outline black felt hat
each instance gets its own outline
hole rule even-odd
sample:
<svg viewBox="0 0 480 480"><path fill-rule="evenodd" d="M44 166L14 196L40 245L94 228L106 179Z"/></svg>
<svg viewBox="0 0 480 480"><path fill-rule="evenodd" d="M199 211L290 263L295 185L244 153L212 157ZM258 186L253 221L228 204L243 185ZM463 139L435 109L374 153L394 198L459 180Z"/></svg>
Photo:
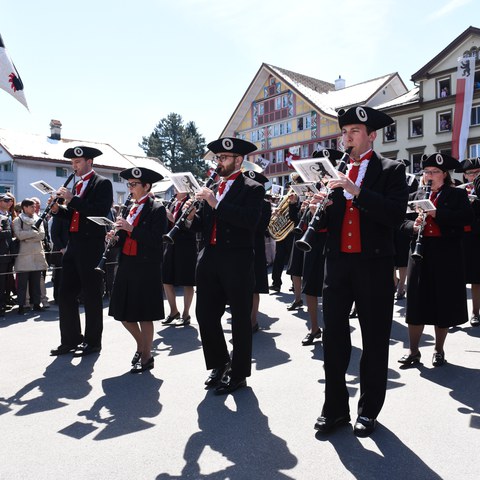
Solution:
<svg viewBox="0 0 480 480"><path fill-rule="evenodd" d="M327 158L331 160L333 164L333 162L343 157L344 154L345 153L335 149L330 149L324 148L326 149L316 150L312 153L312 157L315 158Z"/></svg>
<svg viewBox="0 0 480 480"><path fill-rule="evenodd" d="M458 173L466 172L466 171L480 168L480 158L478 157L473 157L475 158L464 159L466 160L461 161L459 166L454 170Z"/></svg>
<svg viewBox="0 0 480 480"><path fill-rule="evenodd" d="M341 108L338 112L338 122L341 129L344 125L358 124L363 124L375 130L383 128L395 122L390 116L378 110L365 106L358 106L356 107L352 107L347 110Z"/></svg>
<svg viewBox="0 0 480 480"><path fill-rule="evenodd" d="M411 164L410 160L406 159L397 159L397 161L401 163L406 167L410 166Z"/></svg>
<svg viewBox="0 0 480 480"><path fill-rule="evenodd" d="M458 160L447 154L438 152L430 155L424 154L421 159L422 170L426 167L434 167L438 168L443 171L453 170L459 167L459 163Z"/></svg>
<svg viewBox="0 0 480 480"><path fill-rule="evenodd" d="M215 154L226 152L229 152L244 156L251 153L257 149L256 145L250 142L237 138L228 137L224 137L209 143L207 146L209 150Z"/></svg>
<svg viewBox="0 0 480 480"><path fill-rule="evenodd" d="M265 185L269 180L266 176L259 172L252 170L248 170L243 172L244 176L252 179L257 182L263 184L261 185Z"/></svg>
<svg viewBox="0 0 480 480"><path fill-rule="evenodd" d="M120 172L121 177L127 180L134 178L139 180L145 183L153 184L165 178L159 173L144 167L132 167L134 168L127 169Z"/></svg>
<svg viewBox="0 0 480 480"><path fill-rule="evenodd" d="M64 156L66 158L81 158L92 159L100 155L103 155L101 151L95 148L86 146L79 146L70 148L65 151Z"/></svg>

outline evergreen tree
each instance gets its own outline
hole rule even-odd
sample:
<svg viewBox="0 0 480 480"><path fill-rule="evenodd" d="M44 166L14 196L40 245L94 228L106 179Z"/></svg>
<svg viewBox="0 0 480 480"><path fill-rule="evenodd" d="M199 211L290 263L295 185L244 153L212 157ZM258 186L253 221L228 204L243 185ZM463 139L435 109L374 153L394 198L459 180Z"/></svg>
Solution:
<svg viewBox="0 0 480 480"><path fill-rule="evenodd" d="M203 179L208 169L206 162L202 159L205 153L205 139L198 131L194 122L190 121L185 126L181 116L175 113L171 113L165 118L161 119L151 134L147 137L142 137L142 141L139 145L144 151L146 155L159 158L172 172L179 172L190 171L197 179Z"/></svg>

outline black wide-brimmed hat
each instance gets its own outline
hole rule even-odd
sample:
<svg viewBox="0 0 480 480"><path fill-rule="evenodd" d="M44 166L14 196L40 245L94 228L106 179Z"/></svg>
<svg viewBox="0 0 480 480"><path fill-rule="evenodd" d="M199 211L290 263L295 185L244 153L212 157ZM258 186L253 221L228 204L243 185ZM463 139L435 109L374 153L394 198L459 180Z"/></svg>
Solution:
<svg viewBox="0 0 480 480"><path fill-rule="evenodd" d="M456 168L455 172L460 173L465 172L469 170L479 169L480 167L480 159L479 157L476 157L472 158L466 159L460 162L460 165Z"/></svg>
<svg viewBox="0 0 480 480"><path fill-rule="evenodd" d="M256 145L248 141L237 138L228 137L224 137L209 143L207 146L208 149L215 154L225 152L229 152L244 156L249 154L253 152L257 149Z"/></svg>
<svg viewBox="0 0 480 480"><path fill-rule="evenodd" d="M447 171L452 170L458 168L459 164L458 160L449 155L444 153L437 152L430 155L425 154L421 156L421 160L422 170L426 167L434 167L438 168L443 171Z"/></svg>
<svg viewBox="0 0 480 480"><path fill-rule="evenodd" d="M352 107L347 110L341 108L338 112L338 122L341 129L344 125L358 124L363 124L375 130L383 128L395 122L390 116L378 110L365 106L358 106L356 107Z"/></svg>
<svg viewBox="0 0 480 480"><path fill-rule="evenodd" d="M401 163L406 167L410 166L411 164L410 160L406 159L398 159L397 157L397 161Z"/></svg>
<svg viewBox="0 0 480 480"><path fill-rule="evenodd" d="M244 176L252 179L257 182L263 184L261 185L265 185L269 180L266 176L259 172L252 170L247 170L243 172Z"/></svg>
<svg viewBox="0 0 480 480"><path fill-rule="evenodd" d="M79 146L70 148L65 151L64 156L66 158L81 158L92 159L100 155L103 155L101 151L95 148L86 146Z"/></svg>
<svg viewBox="0 0 480 480"><path fill-rule="evenodd" d="M127 169L120 172L121 177L127 180L134 178L139 180L145 183L153 184L165 178L159 173L144 167L132 167L134 168Z"/></svg>
<svg viewBox="0 0 480 480"><path fill-rule="evenodd" d="M316 150L312 153L312 158L327 158L334 162L339 159L343 157L344 154L345 153L335 149L326 149L328 148Z"/></svg>

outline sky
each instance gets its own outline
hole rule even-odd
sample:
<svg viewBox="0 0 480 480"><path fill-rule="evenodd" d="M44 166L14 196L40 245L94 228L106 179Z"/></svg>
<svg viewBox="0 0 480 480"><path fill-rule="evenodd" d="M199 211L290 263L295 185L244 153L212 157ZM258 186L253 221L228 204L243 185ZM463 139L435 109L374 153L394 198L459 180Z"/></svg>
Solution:
<svg viewBox="0 0 480 480"><path fill-rule="evenodd" d="M180 114L185 122L193 121L207 142L218 138L261 65L267 63L333 83L341 74L348 86L397 71L409 89L414 87L409 78L470 26L480 27L480 2L475 0L142 0L127 2L96 0L46 2L35 0L25 0L21 2L3 2L0 29L5 46L22 78L29 111L7 93L0 90L0 127L48 136L50 119L61 120L63 138L109 143L123 154L144 155L138 144L151 133L160 120L172 112Z"/></svg>

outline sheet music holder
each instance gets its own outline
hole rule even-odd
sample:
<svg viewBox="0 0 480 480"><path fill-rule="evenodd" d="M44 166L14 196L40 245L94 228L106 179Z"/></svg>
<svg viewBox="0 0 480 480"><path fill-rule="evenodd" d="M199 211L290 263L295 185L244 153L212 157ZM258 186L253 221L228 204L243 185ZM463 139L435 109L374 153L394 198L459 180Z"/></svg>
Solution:
<svg viewBox="0 0 480 480"><path fill-rule="evenodd" d="M175 189L179 192L186 192L190 194L195 194L201 188L197 181L191 172L182 172L178 173L173 173L168 176L174 185Z"/></svg>
<svg viewBox="0 0 480 480"><path fill-rule="evenodd" d="M51 195L56 192L56 190L43 180L33 182L29 184L43 194L46 194Z"/></svg>
<svg viewBox="0 0 480 480"><path fill-rule="evenodd" d="M419 200L413 200L408 202L407 207L407 213L415 213L419 212L432 211L436 210L435 206L430 200L426 199L423 199Z"/></svg>
<svg viewBox="0 0 480 480"><path fill-rule="evenodd" d="M325 158L314 158L312 159L307 159L297 160L291 163L295 169L300 175L305 183L310 182L316 183L320 181L325 182L332 180L338 180L340 177L338 172L329 159Z"/></svg>
<svg viewBox="0 0 480 480"><path fill-rule="evenodd" d="M109 227L113 227L115 226L115 222L106 217L102 217L91 216L87 217L87 219L92 221L97 224L101 226Z"/></svg>

